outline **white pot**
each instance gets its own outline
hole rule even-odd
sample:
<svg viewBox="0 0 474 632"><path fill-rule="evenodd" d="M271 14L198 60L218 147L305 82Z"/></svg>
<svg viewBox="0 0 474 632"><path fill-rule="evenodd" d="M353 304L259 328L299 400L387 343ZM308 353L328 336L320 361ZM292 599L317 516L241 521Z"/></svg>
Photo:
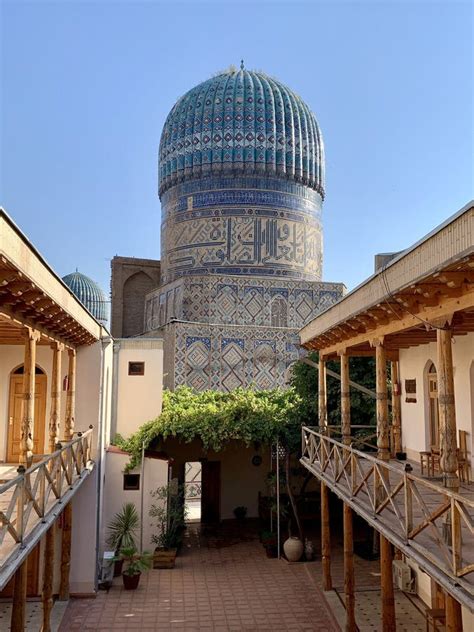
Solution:
<svg viewBox="0 0 474 632"><path fill-rule="evenodd" d="M300 560L302 556L304 548L302 541L298 537L294 536L289 538L284 542L283 547L286 558L291 562L296 562Z"/></svg>

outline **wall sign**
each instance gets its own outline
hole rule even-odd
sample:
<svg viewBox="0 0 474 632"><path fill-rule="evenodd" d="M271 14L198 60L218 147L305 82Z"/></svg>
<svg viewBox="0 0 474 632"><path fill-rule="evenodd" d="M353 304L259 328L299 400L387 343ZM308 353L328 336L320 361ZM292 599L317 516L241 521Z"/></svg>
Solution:
<svg viewBox="0 0 474 632"><path fill-rule="evenodd" d="M405 379L405 389L406 397L405 402L408 403L415 403L417 402L416 393L416 379Z"/></svg>

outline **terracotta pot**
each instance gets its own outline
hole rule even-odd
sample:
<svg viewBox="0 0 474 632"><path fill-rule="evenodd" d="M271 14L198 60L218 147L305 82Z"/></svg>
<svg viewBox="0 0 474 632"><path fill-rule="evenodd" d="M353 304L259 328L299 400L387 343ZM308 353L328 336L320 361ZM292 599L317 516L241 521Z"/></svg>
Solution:
<svg viewBox="0 0 474 632"><path fill-rule="evenodd" d="M156 548L153 555L153 569L170 569L175 567L175 563L177 552L177 548L171 549Z"/></svg>
<svg viewBox="0 0 474 632"><path fill-rule="evenodd" d="M290 537L284 542L283 547L285 555L288 561L292 562L296 562L300 560L303 554L304 546L301 540L297 537L293 536L294 537Z"/></svg>
<svg viewBox="0 0 474 632"><path fill-rule="evenodd" d="M134 590L138 587L141 574L142 573L140 573L133 575L129 575L125 573L122 573L123 583L125 591L126 590Z"/></svg>

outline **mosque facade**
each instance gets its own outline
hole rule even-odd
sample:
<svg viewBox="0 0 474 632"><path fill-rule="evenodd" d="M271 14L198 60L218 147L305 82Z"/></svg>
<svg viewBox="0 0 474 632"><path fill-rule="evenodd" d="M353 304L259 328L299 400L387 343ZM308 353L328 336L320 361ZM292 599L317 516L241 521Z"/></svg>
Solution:
<svg viewBox="0 0 474 632"><path fill-rule="evenodd" d="M162 207L160 284L145 295L143 333L147 336L162 335L164 339L165 386L172 389L184 383L199 390L210 388L228 390L253 384L258 388L282 387L288 382L289 368L299 357L298 330L318 313L340 298L344 290L343 284L322 282L323 247L321 215L324 192L324 145L316 118L305 103L286 86L262 73L243 69L232 68L196 86L179 99L166 119L159 148L159 193ZM119 294L112 277L112 332L114 336L114 294Z"/></svg>

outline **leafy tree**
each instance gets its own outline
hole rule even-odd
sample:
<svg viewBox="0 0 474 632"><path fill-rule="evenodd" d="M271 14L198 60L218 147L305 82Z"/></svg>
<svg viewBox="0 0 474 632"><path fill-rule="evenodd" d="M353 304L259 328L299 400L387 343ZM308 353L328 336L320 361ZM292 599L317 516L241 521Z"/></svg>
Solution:
<svg viewBox="0 0 474 632"><path fill-rule="evenodd" d="M302 425L318 425L318 372L316 368L300 360L294 366L290 383L301 399L300 412ZM351 423L355 425L375 425L376 415L376 406L375 399L351 387L350 391L351 403ZM375 390L375 360L371 357L350 357L349 362L349 372L351 380L371 390ZM340 381L328 375L327 380L327 392L328 424L333 425L340 425ZM340 364L336 361L327 361L327 368L340 374ZM312 352L306 357L317 364L319 357L317 352Z"/></svg>

